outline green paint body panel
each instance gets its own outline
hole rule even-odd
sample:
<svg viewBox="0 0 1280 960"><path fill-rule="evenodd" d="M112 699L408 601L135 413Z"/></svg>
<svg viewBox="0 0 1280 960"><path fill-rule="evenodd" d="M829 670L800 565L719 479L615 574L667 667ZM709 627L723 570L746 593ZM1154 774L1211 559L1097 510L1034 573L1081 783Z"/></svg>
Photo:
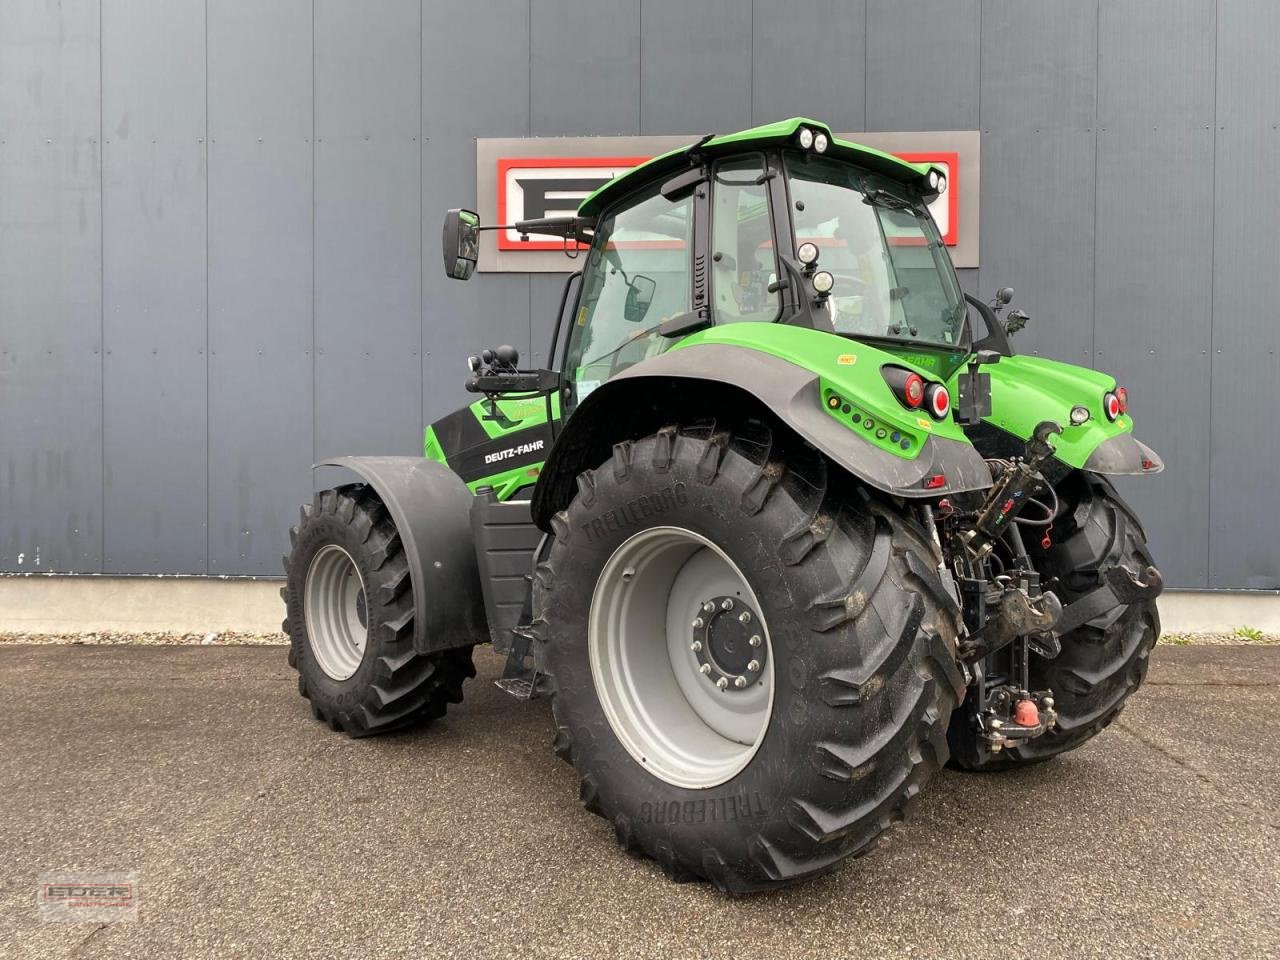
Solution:
<svg viewBox="0 0 1280 960"><path fill-rule="evenodd" d="M1087 368L1035 356L1012 356L982 368L991 378L992 415L984 421L1022 439L1029 439L1037 425L1044 420L1053 420L1063 427L1063 434L1053 439L1058 458L1070 466L1081 469L1098 445L1111 437L1133 432L1133 421L1124 413L1114 422L1108 421L1103 410L1103 395L1116 387L1115 378ZM1090 411L1090 419L1080 426L1071 425L1069 415L1074 405L1082 405ZM957 375L948 383L953 396L958 396Z"/></svg>
<svg viewBox="0 0 1280 960"><path fill-rule="evenodd" d="M700 344L728 344L753 349L793 363L818 375L825 410L860 439L904 459L917 458L928 435L934 435L967 443L968 439L959 425L949 418L937 422L922 410L909 410L899 402L881 373L881 366L889 364L915 370L928 379L936 379L936 374L910 363L895 353L827 332L781 324L745 322L714 327L688 335L670 349L677 350ZM900 440L891 439L896 432ZM832 406L833 396L839 402ZM902 440L910 442L903 448Z"/></svg>
<svg viewBox="0 0 1280 960"><path fill-rule="evenodd" d="M447 417L427 427L424 433L424 457L443 463L460 473L459 453L474 454L488 449L497 450L512 444L520 444L523 435L531 431L541 434L549 422L546 399L539 397L528 399L497 399L497 407L503 419L491 418L487 401L478 400L450 417L472 418L477 442L462 451L455 451L452 461L437 431ZM472 494L482 487L493 487L499 501L510 500L516 493L534 484L540 474L547 449L536 462L522 462L515 466L503 466L501 461L494 464L495 472L463 478ZM558 420L560 412L558 395L551 396L551 421Z"/></svg>

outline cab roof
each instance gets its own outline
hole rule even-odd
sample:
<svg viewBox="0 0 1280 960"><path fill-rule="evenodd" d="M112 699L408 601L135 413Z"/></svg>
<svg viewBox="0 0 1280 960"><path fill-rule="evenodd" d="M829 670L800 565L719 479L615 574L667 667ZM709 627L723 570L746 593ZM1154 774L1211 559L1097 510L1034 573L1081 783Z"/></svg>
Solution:
<svg viewBox="0 0 1280 960"><path fill-rule="evenodd" d="M888 153L835 137L826 124L802 117L788 119L725 135L716 135L667 152L635 167L601 186L583 200L578 209L579 216L595 218L608 206L635 188L657 177L672 175L690 167L699 156L708 158L738 152L746 149L795 144L797 132L802 126L827 134L830 145L823 155L851 162L899 182L918 183L928 172L930 165L910 163Z"/></svg>

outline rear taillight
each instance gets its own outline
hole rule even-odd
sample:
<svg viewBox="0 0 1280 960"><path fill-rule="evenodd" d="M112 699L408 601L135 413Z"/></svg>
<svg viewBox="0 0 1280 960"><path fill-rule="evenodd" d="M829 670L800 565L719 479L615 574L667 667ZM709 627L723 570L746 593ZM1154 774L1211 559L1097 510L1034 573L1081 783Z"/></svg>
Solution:
<svg viewBox="0 0 1280 960"><path fill-rule="evenodd" d="M1109 421L1116 421L1123 411L1123 409L1120 398L1113 392L1107 392L1104 396L1104 412Z"/></svg>
<svg viewBox="0 0 1280 960"><path fill-rule="evenodd" d="M950 412L950 399L948 389L942 383L930 383L925 391L925 401L927 409L933 418L937 420L944 420Z"/></svg>
<svg viewBox="0 0 1280 960"><path fill-rule="evenodd" d="M927 381L918 373L893 365L886 365L881 368L882 375L901 403L909 409L914 410L929 406L938 389L942 389L945 397L943 401L942 414L934 413L935 417L945 416L949 408L949 397L945 395L945 389L941 384Z"/></svg>
<svg viewBox="0 0 1280 960"><path fill-rule="evenodd" d="M920 406L924 398L924 380L918 374L912 373L907 376L903 386L903 398L908 406L914 409Z"/></svg>

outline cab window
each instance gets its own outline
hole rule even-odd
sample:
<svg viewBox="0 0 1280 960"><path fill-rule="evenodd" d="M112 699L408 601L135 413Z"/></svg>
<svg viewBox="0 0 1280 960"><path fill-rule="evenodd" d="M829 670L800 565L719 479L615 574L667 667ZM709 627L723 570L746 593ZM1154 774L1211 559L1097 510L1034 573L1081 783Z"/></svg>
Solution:
<svg viewBox="0 0 1280 960"><path fill-rule="evenodd" d="M763 155L757 154L721 162L715 170L712 220L712 291L716 323L744 321L773 321L779 316L780 295L767 289L776 276L776 261Z"/></svg>
<svg viewBox="0 0 1280 960"><path fill-rule="evenodd" d="M693 210L692 196L671 202L659 194L660 184L654 184L622 208L606 215L598 225L584 278L581 302L569 336L565 368L573 382L565 413L604 381L632 365L663 351L670 343L656 333L663 321L690 310L690 264Z"/></svg>

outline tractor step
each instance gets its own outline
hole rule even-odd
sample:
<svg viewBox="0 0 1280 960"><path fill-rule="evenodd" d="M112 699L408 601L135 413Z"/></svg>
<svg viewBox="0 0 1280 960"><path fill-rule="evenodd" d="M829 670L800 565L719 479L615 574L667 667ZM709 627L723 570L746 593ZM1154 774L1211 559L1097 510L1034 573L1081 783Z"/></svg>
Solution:
<svg viewBox="0 0 1280 960"><path fill-rule="evenodd" d="M503 678L494 681L496 686L516 699L524 701L540 698L548 692L546 675L535 672L528 678L523 677Z"/></svg>

